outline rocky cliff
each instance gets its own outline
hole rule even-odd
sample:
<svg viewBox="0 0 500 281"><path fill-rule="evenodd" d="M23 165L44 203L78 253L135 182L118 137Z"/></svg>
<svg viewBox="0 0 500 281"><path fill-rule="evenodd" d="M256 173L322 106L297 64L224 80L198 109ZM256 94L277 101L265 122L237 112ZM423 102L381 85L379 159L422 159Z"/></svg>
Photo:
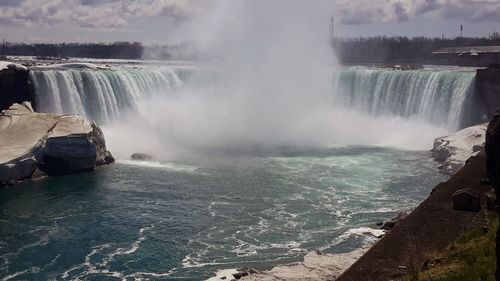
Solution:
<svg viewBox="0 0 500 281"><path fill-rule="evenodd" d="M500 65L490 66L489 68L481 69L477 69L476 82L476 87L475 91L476 95L476 98L482 101L481 103L485 105L488 119L492 117L500 106Z"/></svg>
<svg viewBox="0 0 500 281"><path fill-rule="evenodd" d="M14 104L8 110L4 110L0 116L0 165L0 185L3 185L30 178L37 169L48 175L66 174L92 170L97 166L114 162L113 158L107 149L102 132L96 125L76 115L57 115L34 112L30 103L26 102L22 104Z"/></svg>
<svg viewBox="0 0 500 281"><path fill-rule="evenodd" d="M6 109L14 103L21 103L24 101L34 101L33 87L30 83L28 68L21 65L10 62L0 61L0 111Z"/></svg>

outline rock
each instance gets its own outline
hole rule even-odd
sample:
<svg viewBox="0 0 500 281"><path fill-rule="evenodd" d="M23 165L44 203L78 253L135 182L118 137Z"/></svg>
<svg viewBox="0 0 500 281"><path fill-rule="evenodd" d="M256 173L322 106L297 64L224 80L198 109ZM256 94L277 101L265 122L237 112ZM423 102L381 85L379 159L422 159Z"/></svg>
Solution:
<svg viewBox="0 0 500 281"><path fill-rule="evenodd" d="M250 275L250 273L246 272L240 272L233 274L233 275L236 280L240 280L242 277Z"/></svg>
<svg viewBox="0 0 500 281"><path fill-rule="evenodd" d="M258 280L261 281L275 281L282 280L295 281L293 280L301 281L334 280L341 274L368 250L364 248L352 252L339 254L327 254L321 253L319 254L315 251L310 252L304 257L304 261L290 264L280 265L268 271L252 273L246 276L244 276L239 280L248 281Z"/></svg>
<svg viewBox="0 0 500 281"><path fill-rule="evenodd" d="M380 229L387 230L387 231L391 230L399 223L407 217L411 212L412 211L405 211L399 213L393 218L389 221L386 222L381 225Z"/></svg>
<svg viewBox="0 0 500 281"><path fill-rule="evenodd" d="M483 101L483 102L488 119L492 117L500 106L500 99L498 93L500 93L500 69L492 65L491 67L478 69L476 77L476 82L475 97Z"/></svg>
<svg viewBox="0 0 500 281"><path fill-rule="evenodd" d="M14 104L0 115L0 162L0 185L10 183L29 178L38 169L49 175L67 174L76 172L92 170L98 165L113 163L114 159L106 148L102 131L94 124L76 115L57 115L34 112L30 103L26 102L22 104Z"/></svg>
<svg viewBox="0 0 500 281"><path fill-rule="evenodd" d="M462 168L470 157L477 155L484 147L487 124L482 124L466 128L452 135L436 139L432 150L431 150L436 161L442 163L442 171L447 174L452 175Z"/></svg>
<svg viewBox="0 0 500 281"><path fill-rule="evenodd" d="M149 161L153 160L153 157L150 155L142 153L135 153L131 155L131 159L133 160L140 161Z"/></svg>
<svg viewBox="0 0 500 281"><path fill-rule="evenodd" d="M0 164L0 185L11 184L15 183L15 182L30 178L35 172L37 168L37 164L36 160L32 157L19 157L21 158L6 163Z"/></svg>
<svg viewBox="0 0 500 281"><path fill-rule="evenodd" d="M96 150L97 155L96 164L98 166L111 164L115 162L115 158L111 155L110 151L107 150L104 135L101 129L94 123L91 124L93 131L92 138L91 142L95 144L97 151Z"/></svg>
<svg viewBox="0 0 500 281"><path fill-rule="evenodd" d="M216 276L209 279L207 281L231 280L256 281L279 281L283 280L292 281L309 281L334 280L366 252L369 248L363 248L351 252L339 254L326 254L319 251L314 251L310 252L304 257L304 261L276 266L272 269L267 271L258 271L254 269L225 269L216 273Z"/></svg>
<svg viewBox="0 0 500 281"><path fill-rule="evenodd" d="M386 230L390 230L394 228L396 224L396 223L392 221L387 221L389 222L385 222L381 227L381 229Z"/></svg>
<svg viewBox="0 0 500 281"><path fill-rule="evenodd" d="M496 205L500 207L500 196L498 196L500 189L500 110L497 110L489 124L487 129L485 146L486 162L487 175L490 181L494 188L496 196ZM498 250L496 252L497 257L496 262L496 267L497 269L495 273L496 280L500 280L500 255ZM499 249L500 249L500 227L496 234L496 249ZM500 75L500 71L498 74Z"/></svg>
<svg viewBox="0 0 500 281"><path fill-rule="evenodd" d="M21 103L24 101L34 101L34 91L29 79L29 70L25 67L21 65L10 62L0 61L0 111L6 109L14 103Z"/></svg>

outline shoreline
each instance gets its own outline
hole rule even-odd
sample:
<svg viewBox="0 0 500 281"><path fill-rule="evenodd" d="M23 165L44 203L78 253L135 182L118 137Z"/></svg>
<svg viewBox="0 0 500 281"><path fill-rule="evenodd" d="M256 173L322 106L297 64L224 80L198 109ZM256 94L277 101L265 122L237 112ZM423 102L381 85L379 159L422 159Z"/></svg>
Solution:
<svg viewBox="0 0 500 281"><path fill-rule="evenodd" d="M481 181L486 175L484 148L479 154L470 158L462 169L447 181L439 184L433 189L429 197L425 200L405 219L389 233L379 241L339 277L336 281L347 281L362 280L368 276L374 280L389 280L409 275L419 270L426 262L430 261L431 256L442 251L451 244L461 235L472 228L484 225L487 219L484 211L470 212L454 210L452 193L467 187L485 195L491 191L492 186Z"/></svg>

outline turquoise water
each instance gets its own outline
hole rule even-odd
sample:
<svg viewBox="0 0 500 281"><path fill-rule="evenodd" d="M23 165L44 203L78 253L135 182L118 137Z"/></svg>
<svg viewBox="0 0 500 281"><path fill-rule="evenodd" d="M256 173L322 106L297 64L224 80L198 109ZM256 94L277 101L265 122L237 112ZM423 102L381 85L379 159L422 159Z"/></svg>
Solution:
<svg viewBox="0 0 500 281"><path fill-rule="evenodd" d="M389 219L399 211L414 207L426 197L435 184L445 179L437 170L429 152L407 151L365 147L351 147L321 150L301 151L286 151L269 156L221 157L165 163L146 163L126 161L98 169L92 173L49 178L0 189L0 280L202 280L212 276L217 270L245 266L263 269L282 263L300 260L309 250L320 249L329 252L342 252L349 251L376 240L374 230L376 222Z"/></svg>

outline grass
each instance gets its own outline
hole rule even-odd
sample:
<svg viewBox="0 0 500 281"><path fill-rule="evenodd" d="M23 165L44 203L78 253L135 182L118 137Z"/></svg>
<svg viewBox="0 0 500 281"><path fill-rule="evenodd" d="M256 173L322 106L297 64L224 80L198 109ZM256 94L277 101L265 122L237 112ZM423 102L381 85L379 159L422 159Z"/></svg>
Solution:
<svg viewBox="0 0 500 281"><path fill-rule="evenodd" d="M401 279L401 281L495 281L496 254L495 253L495 237L498 227L498 213L494 212L488 213L489 223L489 228L488 232L481 228L474 229L462 235L454 244L450 246L442 253L436 255L429 269L421 272L417 275Z"/></svg>

